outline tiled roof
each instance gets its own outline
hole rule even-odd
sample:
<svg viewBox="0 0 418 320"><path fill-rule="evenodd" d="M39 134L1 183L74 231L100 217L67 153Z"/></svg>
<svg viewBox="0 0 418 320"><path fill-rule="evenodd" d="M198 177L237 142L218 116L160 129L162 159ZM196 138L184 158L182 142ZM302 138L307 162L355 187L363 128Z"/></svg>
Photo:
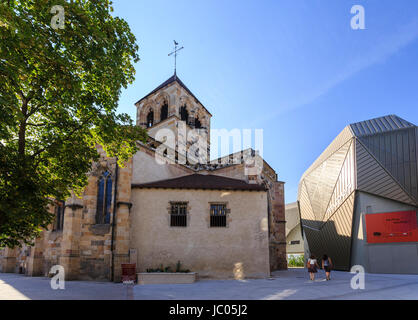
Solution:
<svg viewBox="0 0 418 320"><path fill-rule="evenodd" d="M255 191L267 191L265 186L257 184L251 184L239 179L228 178L223 176L213 175L193 174L176 178L140 184L132 184L132 188L157 188L180 189L196 189L219 190L232 190Z"/></svg>

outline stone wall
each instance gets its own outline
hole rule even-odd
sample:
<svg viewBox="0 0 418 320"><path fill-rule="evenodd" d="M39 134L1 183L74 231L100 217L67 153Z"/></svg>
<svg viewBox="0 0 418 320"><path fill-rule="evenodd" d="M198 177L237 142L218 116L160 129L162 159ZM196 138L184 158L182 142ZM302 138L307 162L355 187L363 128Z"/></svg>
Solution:
<svg viewBox="0 0 418 320"><path fill-rule="evenodd" d="M273 188L269 190L269 194L271 210L270 221L270 266L271 270L287 270L286 242L285 229L285 215L284 192L284 183L279 181L273 182Z"/></svg>
<svg viewBox="0 0 418 320"><path fill-rule="evenodd" d="M60 264L64 266L67 279L96 280L105 281L110 280L119 281L121 277L120 263L130 262L129 250L132 246L131 232L136 237L141 229L131 231L132 222L131 201L131 184L172 178L197 172L189 167L177 164L159 165L155 163L154 151L147 147L141 146L141 150L122 168L116 169L116 161L106 157L103 150L99 148L102 157L100 161L94 164L89 174L88 183L81 198L74 196L66 200L64 224L63 231L51 231L52 226L43 232L41 237L35 240L35 246L0 250L0 271L5 272L23 272L28 275L35 276L46 276L53 265ZM268 252L264 256L269 258L270 270L284 269L287 267L286 256L284 205L284 183L277 181L277 174L264 162L263 172L253 182L265 184L268 190L264 204L260 204L259 210L266 213L267 226L269 231L267 241ZM117 197L116 202L112 196L111 213L111 220L109 224L97 224L95 219L97 201L98 179L105 170L109 170L114 178L118 169ZM225 166L215 170L199 170L198 173L215 174L248 181L243 164ZM113 229L113 220L114 208L116 216L115 226ZM144 252L138 250L138 259L143 256ZM259 270L262 274L267 274L262 266ZM113 193L115 190L115 179L113 179ZM257 274L254 269L250 274ZM138 201L136 194L133 200ZM245 203L245 195L241 195ZM114 244L112 253L112 238Z"/></svg>
<svg viewBox="0 0 418 320"><path fill-rule="evenodd" d="M3 261L5 253L5 249L4 248L0 248L0 273L3 272Z"/></svg>
<svg viewBox="0 0 418 320"><path fill-rule="evenodd" d="M44 251L43 256L44 258L42 271L43 275L47 276L52 266L59 264L59 258L61 254L61 247L63 232L62 230L53 231L50 229L44 232Z"/></svg>
<svg viewBox="0 0 418 320"><path fill-rule="evenodd" d="M287 270L287 262L285 228L285 210L284 187L284 182L277 181L277 176L273 169L264 161L263 169L261 174L257 176L255 182L264 184L268 188L269 210L269 226L270 234L269 238L270 258L270 265L271 271L278 270ZM236 164L213 171L213 174L215 174L248 181L248 178L245 174L245 164Z"/></svg>
<svg viewBox="0 0 418 320"><path fill-rule="evenodd" d="M174 189L133 189L132 200L133 204L132 215L131 247L137 249L138 255L137 262L138 272L145 272L147 268L158 268L161 264L175 269L176 262L181 261L182 267L198 273L200 277L220 278L261 277L268 277L270 273L269 266L268 250L267 193L255 191L190 190ZM170 227L170 201L184 201L188 203L187 227ZM210 202L226 203L230 212L227 217L227 227L210 227Z"/></svg>
<svg viewBox="0 0 418 320"><path fill-rule="evenodd" d="M186 166L173 163L174 164L158 164L155 159L155 152L149 148L141 146L140 151L133 156L133 162L132 183L145 183L160 180L173 178L190 174L194 173L194 171Z"/></svg>
<svg viewBox="0 0 418 320"><path fill-rule="evenodd" d="M5 248L1 250L0 269L0 271L6 273L12 273L17 272L17 256L19 255L20 251L19 249L15 248L13 249L9 248Z"/></svg>
<svg viewBox="0 0 418 320"><path fill-rule="evenodd" d="M112 258L114 259L115 265L123 261L120 257L129 255L129 249L126 244L129 240L129 236L126 232L129 228L129 223L130 191L132 171L132 161L128 162L123 168L119 167L116 204L114 200L116 169L116 159L107 158L102 148L98 147L102 159L94 164L89 174L88 183L81 198L74 195L65 202L65 209L63 230L52 231L52 225L42 232L41 236L35 240L35 245L29 248L25 247L12 249L6 248L2 250L0 265L2 272L19 272L23 266L24 273L31 276L47 276L51 267L57 264L64 265L66 280L110 280L112 276ZM112 189L111 218L109 224L96 224L96 214L98 179L105 170L112 173ZM115 242L121 243L125 242L125 246L115 245L116 254L112 257L112 222L115 207L118 226L118 231L115 226L114 237ZM118 280L117 274L114 280Z"/></svg>

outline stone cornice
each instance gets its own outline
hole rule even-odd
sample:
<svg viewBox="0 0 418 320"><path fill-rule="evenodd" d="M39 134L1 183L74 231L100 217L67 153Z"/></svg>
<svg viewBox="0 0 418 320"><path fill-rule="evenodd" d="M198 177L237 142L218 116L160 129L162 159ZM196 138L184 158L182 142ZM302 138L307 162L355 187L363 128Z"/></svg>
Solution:
<svg viewBox="0 0 418 320"><path fill-rule="evenodd" d="M120 205L127 205L129 208L130 210L132 206L132 203L130 202L118 201L117 204L118 208Z"/></svg>
<svg viewBox="0 0 418 320"><path fill-rule="evenodd" d="M65 207L68 207L72 209L73 210L75 210L81 208L79 209L83 208L83 205L77 204L66 204Z"/></svg>

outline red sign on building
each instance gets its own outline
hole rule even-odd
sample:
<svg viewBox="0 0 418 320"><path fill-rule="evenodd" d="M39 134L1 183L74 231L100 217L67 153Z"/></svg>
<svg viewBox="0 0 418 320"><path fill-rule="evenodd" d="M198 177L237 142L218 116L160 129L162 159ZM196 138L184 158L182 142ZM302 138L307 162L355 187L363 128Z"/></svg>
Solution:
<svg viewBox="0 0 418 320"><path fill-rule="evenodd" d="M367 243L380 243L403 242L418 242L418 226L417 211L401 211L399 212L382 213L372 214L366 214Z"/></svg>

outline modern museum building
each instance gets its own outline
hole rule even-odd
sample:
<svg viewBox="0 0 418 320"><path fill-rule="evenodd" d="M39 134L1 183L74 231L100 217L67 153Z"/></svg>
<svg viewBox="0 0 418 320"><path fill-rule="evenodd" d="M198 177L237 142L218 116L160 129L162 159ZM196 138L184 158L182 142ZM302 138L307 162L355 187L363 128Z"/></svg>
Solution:
<svg viewBox="0 0 418 320"><path fill-rule="evenodd" d="M368 273L418 273L418 221L417 212L418 200L417 171L418 127L394 114L348 125L341 132L306 171L300 180L298 192L298 200L305 241L305 254L313 254L320 259L324 253L333 259L335 270L348 270L355 265L362 265Z"/></svg>

